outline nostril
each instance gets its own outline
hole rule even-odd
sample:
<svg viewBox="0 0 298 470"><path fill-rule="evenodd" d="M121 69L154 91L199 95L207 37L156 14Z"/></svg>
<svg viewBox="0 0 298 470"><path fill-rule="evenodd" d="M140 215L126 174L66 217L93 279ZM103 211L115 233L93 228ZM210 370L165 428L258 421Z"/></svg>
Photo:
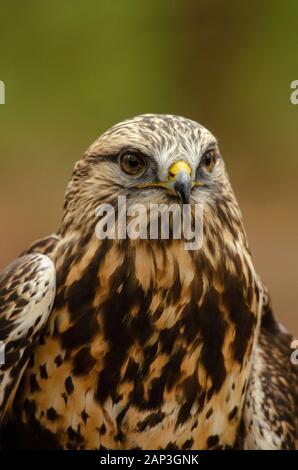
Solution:
<svg viewBox="0 0 298 470"><path fill-rule="evenodd" d="M175 177L175 174L171 172L169 172L169 176L173 178Z"/></svg>

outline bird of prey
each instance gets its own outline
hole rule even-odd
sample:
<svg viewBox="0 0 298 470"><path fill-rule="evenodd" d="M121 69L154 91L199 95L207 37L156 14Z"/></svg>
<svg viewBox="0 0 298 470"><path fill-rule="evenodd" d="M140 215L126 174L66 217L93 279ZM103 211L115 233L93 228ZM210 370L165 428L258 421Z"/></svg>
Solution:
<svg viewBox="0 0 298 470"><path fill-rule="evenodd" d="M294 449L297 444L298 370L291 362L291 337L274 317L267 291L254 268L239 208L228 178L216 138L202 125L183 117L147 114L117 124L99 138L76 165L66 192L62 222L57 233L35 243L5 270L0 277L0 340L5 344L5 363L0 366L0 417L3 448L82 449ZM116 206L118 196L125 196L129 205L141 203L148 207L152 203L168 205L174 203L203 204L203 245L195 250L186 250L182 239L147 239L113 238L99 239L96 235L96 209L100 203Z"/></svg>

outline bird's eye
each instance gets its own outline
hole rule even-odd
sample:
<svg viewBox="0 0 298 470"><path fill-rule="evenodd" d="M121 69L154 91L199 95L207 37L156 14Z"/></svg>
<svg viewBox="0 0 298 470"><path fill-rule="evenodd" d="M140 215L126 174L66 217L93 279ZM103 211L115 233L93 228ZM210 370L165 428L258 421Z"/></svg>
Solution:
<svg viewBox="0 0 298 470"><path fill-rule="evenodd" d="M211 172L213 169L217 161L218 157L218 153L216 149L214 149L207 151L203 156L201 162L202 166L209 172Z"/></svg>
<svg viewBox="0 0 298 470"><path fill-rule="evenodd" d="M145 170L146 168L146 164L145 160L141 155L133 153L126 153L121 155L120 156L120 166L123 171L128 174L136 176L140 176Z"/></svg>

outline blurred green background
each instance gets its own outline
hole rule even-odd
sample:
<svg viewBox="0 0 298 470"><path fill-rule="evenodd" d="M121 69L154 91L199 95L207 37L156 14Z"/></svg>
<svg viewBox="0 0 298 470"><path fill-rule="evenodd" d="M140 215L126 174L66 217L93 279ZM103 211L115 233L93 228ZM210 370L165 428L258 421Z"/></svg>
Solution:
<svg viewBox="0 0 298 470"><path fill-rule="evenodd" d="M256 267L271 291L276 311L282 321L298 336L298 260L297 185L298 107L290 103L290 83L298 77L298 2L294 0L241 1L231 0L140 1L78 0L25 1L0 1L0 79L6 84L6 104L0 106L0 269L33 240L56 230L59 225L65 188L75 162L102 131L124 118L147 112L184 115L200 122L213 131L218 138L243 214Z"/></svg>

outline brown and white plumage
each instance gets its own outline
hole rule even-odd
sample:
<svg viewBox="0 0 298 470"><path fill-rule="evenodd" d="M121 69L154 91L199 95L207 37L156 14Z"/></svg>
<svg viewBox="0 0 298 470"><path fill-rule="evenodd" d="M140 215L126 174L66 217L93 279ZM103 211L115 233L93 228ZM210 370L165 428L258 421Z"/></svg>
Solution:
<svg viewBox="0 0 298 470"><path fill-rule="evenodd" d="M274 319L270 304L263 311L261 330L253 356L253 361L243 414L243 449L250 449L273 450L280 449L293 449L298 448L298 367L292 363L289 359L293 337Z"/></svg>
<svg viewBox="0 0 298 470"><path fill-rule="evenodd" d="M277 392L286 389L292 409L297 398L297 372L291 364L283 333L269 328L267 293L254 269L238 205L229 182L215 137L203 126L184 118L166 115L143 115L116 125L97 140L76 165L66 193L63 218L58 235L34 244L30 251L46 254L54 261L57 282L54 307L25 370L14 404L14 414L4 431L5 446L81 449L89 448L136 449L206 449L240 447L293 447L298 427ZM127 196L128 205L140 202L149 208L150 203L170 204L182 197L204 205L204 236L202 249L186 252L182 240L99 240L95 235L96 218L95 209L102 202L116 206L118 195ZM174 192L168 181L173 167L178 160L189 168L190 192ZM141 156L146 163L146 170L136 177L121 169L121 157L126 151ZM269 342L273 337L276 355L269 356ZM208 156L211 151L213 157L211 168ZM264 361L270 369L264 373ZM267 416L267 396L270 410Z"/></svg>
<svg viewBox="0 0 298 470"><path fill-rule="evenodd" d="M0 340L5 344L5 363L0 366L0 424L8 408L12 402L24 369L27 365L32 349L38 340L39 334L49 317L55 296L55 269L53 263L47 256L35 253L23 255L6 268L0 277Z"/></svg>

